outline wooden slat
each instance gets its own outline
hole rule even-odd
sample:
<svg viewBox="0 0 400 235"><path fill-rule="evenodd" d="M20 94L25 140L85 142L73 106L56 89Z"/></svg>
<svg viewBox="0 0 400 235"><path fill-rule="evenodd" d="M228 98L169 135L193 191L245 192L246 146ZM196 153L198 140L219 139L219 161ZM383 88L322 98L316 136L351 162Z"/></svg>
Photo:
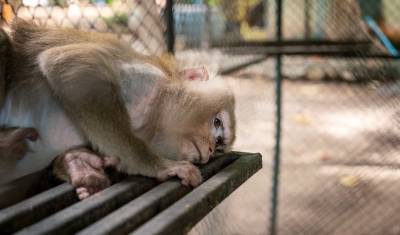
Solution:
<svg viewBox="0 0 400 235"><path fill-rule="evenodd" d="M153 179L136 176L132 176L114 185L83 201L77 202L74 189L68 184L63 184L15 205L4 210L0 211L0 234L7 234L23 227L17 234L71 234L80 231L80 234L125 234L137 228L139 232L143 230L147 233L148 228L153 222L158 225L152 229L157 233L165 227L166 231L174 231L174 223L178 223L180 227L183 226L186 230L176 230L180 233L185 231L189 228L228 195L252 174L261 167L260 154L232 152L221 157L214 159L208 164L200 167L205 180L217 174L192 191L192 189L181 185L178 179L168 181L156 186L160 183ZM193 214L193 219L183 220L181 215L164 224L157 222L166 212L169 217L169 211L183 200L191 202L193 207L183 211L174 211L173 213L179 212ZM212 207L205 206L203 200L212 200ZM205 198L192 197L194 192L202 194ZM203 207L194 211L193 213L192 208ZM41 219L44 220L31 224Z"/></svg>
<svg viewBox="0 0 400 235"><path fill-rule="evenodd" d="M69 184L65 183L46 191L36 195L26 200L7 208L0 211L0 228L1 234L8 234L16 231L41 219L74 203L78 200L76 196L74 188Z"/></svg>
<svg viewBox="0 0 400 235"><path fill-rule="evenodd" d="M126 234L139 226L176 201L184 195L190 192L191 188L182 186L178 180L174 180L172 181L168 181L161 184L122 207L78 233L81 235L90 235L94 234L98 235L107 234L111 234L115 235L120 234ZM237 159L238 155L231 153L224 156L214 159L209 163L201 168L202 176L205 181L221 169Z"/></svg>
<svg viewBox="0 0 400 235"><path fill-rule="evenodd" d="M132 176L127 179L108 188L94 195L90 198L79 202L71 206L52 215L37 223L25 228L17 233L18 234L32 235L39 234L55 234L59 235L64 234L71 234L90 224L119 207L136 197L142 194L158 184L157 180L143 177Z"/></svg>
<svg viewBox="0 0 400 235"><path fill-rule="evenodd" d="M176 234L185 234L202 218L208 213L218 204L252 175L262 167L261 154L250 154L241 157L233 163L219 172L214 176L187 195L162 212L130 234L131 235L135 235Z"/></svg>

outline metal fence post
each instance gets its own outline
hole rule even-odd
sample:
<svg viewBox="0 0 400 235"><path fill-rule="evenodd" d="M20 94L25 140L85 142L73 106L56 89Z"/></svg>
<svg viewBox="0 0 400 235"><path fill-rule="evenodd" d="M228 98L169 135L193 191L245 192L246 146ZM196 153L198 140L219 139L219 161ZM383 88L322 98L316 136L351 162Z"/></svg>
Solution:
<svg viewBox="0 0 400 235"><path fill-rule="evenodd" d="M304 32L305 38L306 40L310 40L311 34L311 28L310 23L311 25L311 20L310 11L312 8L311 3L312 5L312 1L308 0L304 0L304 28L305 34Z"/></svg>
<svg viewBox="0 0 400 235"><path fill-rule="evenodd" d="M174 22L173 7L173 0L167 0L166 3L165 13L166 27L166 37L167 51L172 54L174 54L175 36Z"/></svg>
<svg viewBox="0 0 400 235"><path fill-rule="evenodd" d="M276 55L276 65L275 70L276 74L275 83L275 101L276 103L275 138L274 155L272 179L272 188L271 205L270 216L269 235L277 235L278 213L278 198L279 182L280 160L280 153L281 131L281 121L282 115L281 104L282 96L282 67L281 54ZM282 39L282 0L276 0L276 39L279 43Z"/></svg>

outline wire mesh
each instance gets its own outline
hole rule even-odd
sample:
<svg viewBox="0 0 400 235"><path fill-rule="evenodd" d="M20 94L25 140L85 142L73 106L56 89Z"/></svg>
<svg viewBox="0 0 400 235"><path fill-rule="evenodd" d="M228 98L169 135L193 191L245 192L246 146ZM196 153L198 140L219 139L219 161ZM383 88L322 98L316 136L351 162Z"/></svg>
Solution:
<svg viewBox="0 0 400 235"><path fill-rule="evenodd" d="M391 44L398 50L400 17L396 13L400 6L400 2L393 1L319 0L283 1L282 45L293 45L288 51L294 51L294 46L300 48L300 54L283 56L283 112L282 155L277 234L400 234L400 228L396 223L397 201L399 184L400 118L399 114L400 94L399 61L394 58L384 41L368 23L367 18L371 17ZM264 154L264 172L259 177L271 177L271 157L273 153L272 128L274 124L273 113L273 97L264 94L273 90L272 81L275 77L274 57L269 56L264 62L247 67L232 75L231 85L239 97L237 106L253 117L244 117L239 113L238 147L251 151L251 146L257 146ZM225 27L221 39L209 43L214 50L222 48L221 64L244 60L243 55L224 53L233 52L231 48L241 47L247 56L265 54L272 51L260 52L263 47L276 42L275 31L275 1L229 1L229 9L224 8L224 1L218 1L219 5L208 4L210 8L218 8ZM213 212L212 217L218 225L209 222L205 225L217 234L267 234L268 215L263 215L270 206L266 201L271 192L260 189L260 181L270 190L270 183L260 179L250 183L240 192L221 205L226 212ZM316 45L333 46L330 54L319 52L307 53ZM189 47L203 48L200 40L198 44L185 44ZM256 20L256 9L261 9L262 19ZM184 40L190 40L190 35L183 31ZM252 79L253 85L248 83L242 79ZM198 227L199 233L208 233ZM341 53L344 44L344 50L352 53ZM265 143L257 145L251 141ZM240 137L241 132L246 138Z"/></svg>
<svg viewBox="0 0 400 235"><path fill-rule="evenodd" d="M396 234L400 232L394 215L398 209L395 202L399 185L397 178L400 132L398 109L400 99L398 61L391 61L365 58L368 52L358 49L356 58L346 59L337 57L323 58L316 56L302 60L310 62L307 79L316 79L317 82L296 84L286 83L284 89L284 127L282 151L282 173L279 222L279 234ZM338 41L363 40L371 40L377 48L382 46L371 30L366 25L364 15L368 14L374 16L377 22L383 22L388 10L396 7L395 2L381 1L385 7L379 8L377 2L359 1L329 1L329 5L324 6L327 12L325 26L322 31L325 38ZM284 66L289 67L293 58L286 57ZM374 15L373 10L382 12Z"/></svg>
<svg viewBox="0 0 400 235"><path fill-rule="evenodd" d="M165 7L165 2L130 0L88 1L68 1L60 0L56 1L42 0L25 0L21 1L8 1L12 8L13 14L25 20L33 21L40 25L55 27L72 27L84 30L91 30L106 33L110 33L118 35L121 39L132 43L132 45L136 50L146 54L161 54L166 52L166 48L164 36L166 28L163 14Z"/></svg>
<svg viewBox="0 0 400 235"><path fill-rule="evenodd" d="M271 55L282 53L283 99L281 170L277 230L277 234L400 234L396 216L400 206L397 202L400 195L400 64L389 51L388 45L400 50L400 2L389 0L313 0L283 1L282 44L287 47L285 53L276 40L276 0L180 0L174 2L175 51L177 59L185 66L207 65L211 73L218 73L228 66L239 65L263 56L264 61L243 68L225 78L237 96L237 114L238 124L236 149L246 151L263 153L264 170L243 186L193 229L192 234L250 234L267 234L269 222L271 171L273 149L274 115L275 104L273 99L275 71L275 60ZM128 41L138 50L148 54L160 54L166 51L165 37L166 23L164 19L165 1L116 0L112 1L31 1L19 5L11 4L19 16L45 25L80 28L115 34ZM375 29L368 24L368 16L372 19L390 43L386 45ZM239 46L245 53L234 53Z"/></svg>

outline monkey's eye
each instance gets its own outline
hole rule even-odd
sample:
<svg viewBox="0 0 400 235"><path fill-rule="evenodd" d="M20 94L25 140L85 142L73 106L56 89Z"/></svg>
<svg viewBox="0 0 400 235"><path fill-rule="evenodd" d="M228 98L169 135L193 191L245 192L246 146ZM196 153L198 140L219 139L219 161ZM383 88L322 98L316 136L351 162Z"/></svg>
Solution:
<svg viewBox="0 0 400 235"><path fill-rule="evenodd" d="M214 120L214 124L215 128L219 128L222 124L222 122L219 118L215 118Z"/></svg>
<svg viewBox="0 0 400 235"><path fill-rule="evenodd" d="M220 146L224 144L223 139L221 136L218 136L216 139L216 145L219 146Z"/></svg>

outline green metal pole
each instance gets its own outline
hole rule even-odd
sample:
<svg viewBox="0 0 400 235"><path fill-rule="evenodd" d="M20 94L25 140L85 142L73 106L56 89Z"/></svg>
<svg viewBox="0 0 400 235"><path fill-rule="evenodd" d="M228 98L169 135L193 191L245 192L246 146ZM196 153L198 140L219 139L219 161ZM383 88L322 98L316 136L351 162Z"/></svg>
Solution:
<svg viewBox="0 0 400 235"><path fill-rule="evenodd" d="M312 9L312 5L311 7L312 1L310 0L304 0L304 21L305 35L304 35L306 40L310 40L311 34L311 28L310 24L311 22L310 10Z"/></svg>
<svg viewBox="0 0 400 235"><path fill-rule="evenodd" d="M174 54L175 50L175 37L174 18L173 7L174 3L173 0L167 0L166 3L165 11L166 23L166 37L167 51L172 54Z"/></svg>
<svg viewBox="0 0 400 235"><path fill-rule="evenodd" d="M282 98L282 67L281 54L276 55L276 63L275 70L276 74L275 83L275 100L276 104L275 137L274 155L272 179L272 186L271 207L270 214L269 235L277 235L278 215L278 202L280 163L280 154L281 132L282 106L281 104ZM276 0L276 39L279 43L282 39L282 0Z"/></svg>

